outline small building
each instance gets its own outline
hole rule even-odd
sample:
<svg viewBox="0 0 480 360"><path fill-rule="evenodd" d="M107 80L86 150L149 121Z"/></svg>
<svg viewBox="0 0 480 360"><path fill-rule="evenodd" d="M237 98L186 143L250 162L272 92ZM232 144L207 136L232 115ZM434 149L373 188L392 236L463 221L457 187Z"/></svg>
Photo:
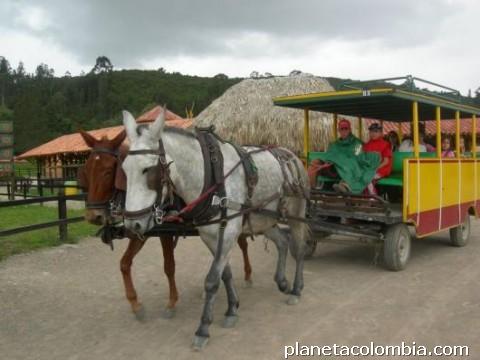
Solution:
<svg viewBox="0 0 480 360"><path fill-rule="evenodd" d="M16 160L28 159L36 161L37 167L37 177L42 178L50 178L75 179L78 167L84 164L90 152L89 148L79 133L74 133L61 136L46 143L27 151L16 157ZM166 125L171 126L185 128L192 126L193 121L190 119L184 119L167 109L166 118ZM98 139L104 136L111 139L121 132L125 126L117 126L88 131L92 135ZM163 110L161 106L157 106L137 118L137 123L147 123L152 122L158 117L159 113Z"/></svg>

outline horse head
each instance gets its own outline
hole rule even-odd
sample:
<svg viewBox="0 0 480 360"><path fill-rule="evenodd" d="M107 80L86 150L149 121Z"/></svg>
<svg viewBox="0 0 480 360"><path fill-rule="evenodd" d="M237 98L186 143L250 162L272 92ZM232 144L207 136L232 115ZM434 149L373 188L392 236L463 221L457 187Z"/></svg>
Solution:
<svg viewBox="0 0 480 360"><path fill-rule="evenodd" d="M106 223L108 215L107 211L110 201L114 194L116 181L118 187L119 182L123 176L121 166L119 166L119 157L120 147L126 136L126 132L124 130L110 140L105 136L99 140L86 132L80 130L80 133L86 143L92 150L84 166L80 168L78 176L79 186L87 190L87 206L85 216L86 220L92 224L101 225Z"/></svg>
<svg viewBox="0 0 480 360"><path fill-rule="evenodd" d="M123 111L123 120L130 144L130 150L122 165L127 178L127 191L125 209L125 227L138 234L142 234L154 226L154 207L163 203L170 191L171 177L169 166L172 162L163 147L162 137L165 124L165 106L164 110L160 113L155 121L149 125L138 125L132 115L127 111Z"/></svg>

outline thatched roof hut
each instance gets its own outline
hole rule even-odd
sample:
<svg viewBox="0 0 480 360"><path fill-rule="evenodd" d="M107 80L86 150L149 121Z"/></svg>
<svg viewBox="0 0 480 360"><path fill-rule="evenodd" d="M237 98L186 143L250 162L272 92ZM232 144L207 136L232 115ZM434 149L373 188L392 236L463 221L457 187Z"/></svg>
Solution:
<svg viewBox="0 0 480 360"><path fill-rule="evenodd" d="M306 74L301 74L294 76L265 78L261 79L246 79L228 89L225 93L199 114L195 121L196 126L215 125L218 133L223 137L242 145L251 144L261 145L274 144L288 148L299 154L303 152L303 110L291 109L273 106L273 97L334 90L326 79ZM310 112L310 142L313 149L324 149L332 137L332 115L318 112ZM356 126L355 121L351 124Z"/></svg>

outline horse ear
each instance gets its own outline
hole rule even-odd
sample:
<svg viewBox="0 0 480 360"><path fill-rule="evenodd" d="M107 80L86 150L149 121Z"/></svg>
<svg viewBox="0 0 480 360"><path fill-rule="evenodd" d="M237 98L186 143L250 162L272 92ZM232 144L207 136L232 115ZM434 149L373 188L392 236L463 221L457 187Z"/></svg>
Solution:
<svg viewBox="0 0 480 360"><path fill-rule="evenodd" d="M122 143L124 140L126 136L126 131L124 130L123 129L120 133L111 140L111 143L114 149L118 148Z"/></svg>
<svg viewBox="0 0 480 360"><path fill-rule="evenodd" d="M158 139L160 138L163 131L165 125L166 105L164 105L163 110L159 114L155 121L150 125L150 129L151 133L154 138Z"/></svg>
<svg viewBox="0 0 480 360"><path fill-rule="evenodd" d="M97 141L97 139L88 133L82 130L79 130L80 134L84 140L87 145L91 148L93 148L95 145Z"/></svg>
<svg viewBox="0 0 480 360"><path fill-rule="evenodd" d="M125 127L126 133L130 141L131 142L132 142L137 139L138 136L136 130L137 124L134 118L131 113L125 110L121 113L123 113L123 122Z"/></svg>

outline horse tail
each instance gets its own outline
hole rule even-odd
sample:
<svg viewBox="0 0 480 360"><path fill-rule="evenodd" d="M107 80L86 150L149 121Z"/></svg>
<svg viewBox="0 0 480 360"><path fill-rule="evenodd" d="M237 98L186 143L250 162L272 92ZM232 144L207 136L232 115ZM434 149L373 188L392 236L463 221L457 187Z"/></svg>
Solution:
<svg viewBox="0 0 480 360"><path fill-rule="evenodd" d="M304 256L308 249L308 244L311 238L312 234L310 225L307 221L303 221L291 219L289 223L291 234L293 240L290 244L290 251L293 257L297 259ZM298 199L298 205L297 210L295 213L299 218L306 219L306 199Z"/></svg>

